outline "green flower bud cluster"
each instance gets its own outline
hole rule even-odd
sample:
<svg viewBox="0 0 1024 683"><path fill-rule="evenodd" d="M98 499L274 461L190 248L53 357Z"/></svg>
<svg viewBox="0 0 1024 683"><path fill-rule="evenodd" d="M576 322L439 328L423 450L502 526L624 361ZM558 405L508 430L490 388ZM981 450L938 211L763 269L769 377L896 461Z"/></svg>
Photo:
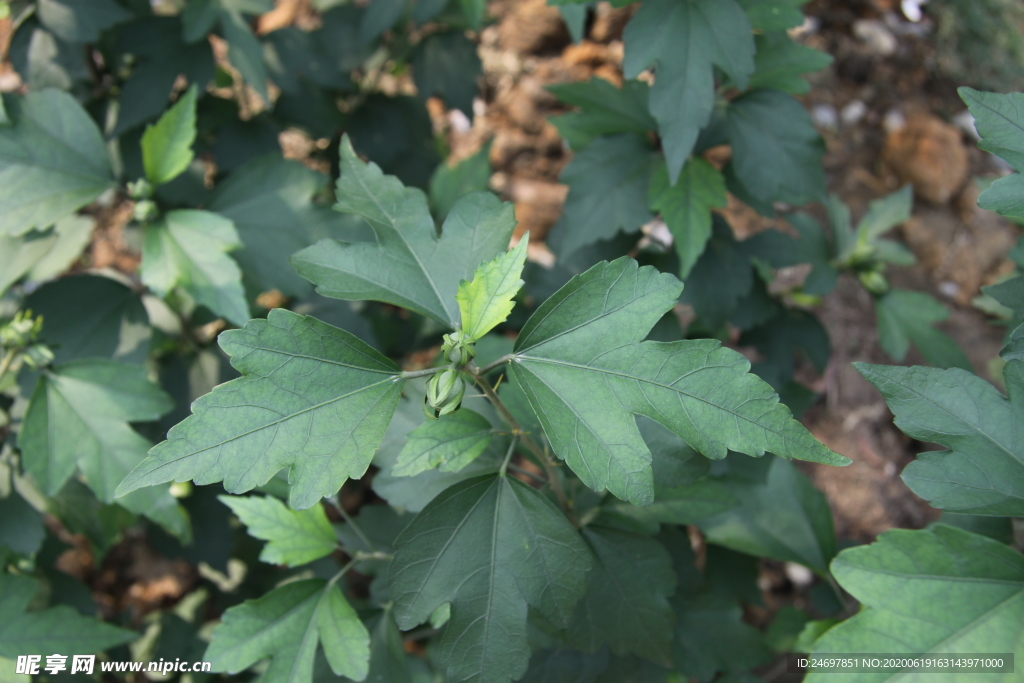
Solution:
<svg viewBox="0 0 1024 683"><path fill-rule="evenodd" d="M46 346L35 342L36 338L42 329L43 321L43 316L34 316L29 310L16 313L15 317L7 324L0 328L0 346L6 351L13 350L21 352L25 363L34 368L38 368L48 365L53 359L53 352Z"/></svg>
<svg viewBox="0 0 1024 683"><path fill-rule="evenodd" d="M878 270L874 270L862 271L858 273L858 278L863 287L870 293L876 297L884 294L889 291L889 284L887 279L879 268Z"/></svg>
<svg viewBox="0 0 1024 683"><path fill-rule="evenodd" d="M467 363L475 357L474 341L460 329L452 333L444 335L441 352L445 359L456 366L460 366Z"/></svg>
<svg viewBox="0 0 1024 683"><path fill-rule="evenodd" d="M448 368L431 376L427 383L427 387L424 410L428 418L434 419L453 412L459 408L463 399L466 388L466 383L462 376L461 370L454 368Z"/></svg>

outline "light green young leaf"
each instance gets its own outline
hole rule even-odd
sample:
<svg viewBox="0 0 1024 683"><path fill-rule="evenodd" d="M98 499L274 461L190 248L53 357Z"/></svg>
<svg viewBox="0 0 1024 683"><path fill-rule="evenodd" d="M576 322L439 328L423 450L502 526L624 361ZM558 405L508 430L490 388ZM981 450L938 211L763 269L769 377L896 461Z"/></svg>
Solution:
<svg viewBox="0 0 1024 683"><path fill-rule="evenodd" d="M829 66L833 60L830 55L807 46L795 42L783 31L756 35L755 70L749 81L749 88L774 89L793 94L804 94L810 90L810 86L802 75L819 71Z"/></svg>
<svg viewBox="0 0 1024 683"><path fill-rule="evenodd" d="M147 378L143 367L112 361L95 359L68 362L48 370L40 377L28 405L18 440L24 466L46 495L55 496L76 471L80 471L89 487L102 502L113 503L117 485L145 456L152 443L131 428L130 422L154 421L173 407L170 398ZM178 535L187 534L188 524L167 487L141 492L117 502L130 510L150 517Z"/></svg>
<svg viewBox="0 0 1024 683"><path fill-rule="evenodd" d="M881 346L894 360L902 361L912 342L926 361L939 367L958 367L967 370L972 368L965 354L953 340L933 325L947 319L950 315L946 308L927 294L905 290L894 289L875 300L878 323L878 335Z"/></svg>
<svg viewBox="0 0 1024 683"><path fill-rule="evenodd" d="M391 470L392 476L413 476L425 471L436 468L443 472L457 472L473 461L486 450L494 435L494 429L486 418L468 409L464 408L435 420L429 420L409 433L406 443L399 454L397 462Z"/></svg>
<svg viewBox="0 0 1024 683"><path fill-rule="evenodd" d="M578 604L567 629L569 644L591 654L606 645L617 655L635 654L668 667L672 667L672 640L675 615L667 599L675 591L676 577L670 556L657 540L643 536L596 527L586 527L582 536L593 552L596 561L593 568L587 575L587 589L584 597Z"/></svg>
<svg viewBox="0 0 1024 683"><path fill-rule="evenodd" d="M895 425L914 439L941 444L951 450L923 453L903 471L903 479L913 491L939 509L979 515L1024 516L1024 440L1021 433L1024 417L1024 360L1010 360L1004 368L1004 380L1010 395L1006 399L988 382L964 370L855 364L859 372L880 391L896 417Z"/></svg>
<svg viewBox="0 0 1024 683"><path fill-rule="evenodd" d="M539 492L511 477L485 476L454 485L432 501L397 539L395 556L390 567L391 593L397 625L406 630L426 621L437 607L451 602L451 618L436 646L436 656L446 669L449 679L471 683L503 683L523 677L529 661L527 626L528 606L536 609L555 624L565 626L585 588L584 574L591 566L590 553L570 523L554 505Z"/></svg>
<svg viewBox="0 0 1024 683"><path fill-rule="evenodd" d="M682 285L675 277L638 264L629 257L599 264L569 282L537 309L518 337L510 367L536 413L556 454L593 490L605 489L634 504L649 505L654 499L652 457L637 428L633 415L645 415L664 425L708 457L721 458L731 449L758 456L769 450L780 456L839 465L849 461L820 444L798 423L769 386L749 372L749 361L711 339L667 343L641 342L653 325L676 304Z"/></svg>
<svg viewBox="0 0 1024 683"><path fill-rule="evenodd" d="M691 157L686 163L675 186L669 184L667 168L660 165L652 178L649 190L650 208L661 213L663 219L673 236L675 248L680 260L680 270L679 277L685 279L702 253L712 232L711 208L724 208L727 203L727 193L724 179L719 171L706 161L698 157Z"/></svg>
<svg viewBox="0 0 1024 683"><path fill-rule="evenodd" d="M803 105L790 95L774 90L756 90L745 94L731 101L728 110L727 125L733 152L731 164L743 186L758 199L767 202L781 201L796 205L818 200L825 192L825 179L821 161L824 151L824 145Z"/></svg>
<svg viewBox="0 0 1024 683"><path fill-rule="evenodd" d="M507 319L514 306L514 298L524 283L521 277L526 258L529 233L525 233L515 248L479 266L470 281L463 280L460 284L456 296L460 311L462 331L473 341L480 339L496 326Z"/></svg>
<svg viewBox="0 0 1024 683"><path fill-rule="evenodd" d="M674 184L693 149L700 131L710 120L715 104L714 66L720 67L741 90L747 88L747 79L754 70L755 47L752 29L742 8L733 0L706 2L702 0L647 0L630 21L624 33L625 47L624 73L627 78L635 78L648 67L655 67L657 75L650 94L649 109L658 123L668 167L670 181Z"/></svg>
<svg viewBox="0 0 1024 683"><path fill-rule="evenodd" d="M905 222L911 217L913 205L913 186L908 184L901 189L882 198L871 202L868 210L861 219L857 228L857 241L863 245L872 242L888 231Z"/></svg>
<svg viewBox="0 0 1024 683"><path fill-rule="evenodd" d="M938 525L925 530L891 530L883 533L874 544L844 550L832 563L832 572L839 584L864 605L858 614L826 631L815 643L812 653L856 653L885 651L903 655L995 652L1013 653L1018 660L1024 656L1024 557L1014 549L989 538L944 525ZM905 673L858 674L858 681L877 683L908 679ZM986 674L984 680L1003 683L1019 680L1019 673ZM819 672L808 675L807 683L819 683L835 679L830 672ZM965 674L959 677L947 675L949 680L969 680L977 675ZM936 674L922 674L933 679Z"/></svg>
<svg viewBox="0 0 1024 683"><path fill-rule="evenodd" d="M156 446L149 455L119 486L117 495L162 482L194 480L198 485L222 481L228 493L243 493L269 481L281 468L289 468L290 506L301 510L338 491L346 479L363 476L392 416L403 386L399 367L350 333L282 309L273 309L266 320L252 320L241 329L224 332L217 339L243 377L224 383L192 404L193 415L169 431L168 440Z"/></svg>
<svg viewBox="0 0 1024 683"><path fill-rule="evenodd" d="M312 579L285 584L255 600L249 600L226 611L219 626L214 629L212 640L202 659L212 662L213 671L237 673L264 659L270 658L270 664L261 677L262 683L310 683L313 678L313 665L318 643L322 646L331 670L337 675L360 681L367 676L370 651L369 633L334 582Z"/></svg>
<svg viewBox="0 0 1024 683"><path fill-rule="evenodd" d="M125 644L137 638L138 634L84 616L69 606L61 605L38 611L27 612L28 608L38 590L37 582L27 576L0 572L0 657L13 659L21 655L50 655L55 653L86 654Z"/></svg>
<svg viewBox="0 0 1024 683"><path fill-rule="evenodd" d="M197 87L192 85L171 108L164 113L156 123L147 127L141 139L142 157L147 179L155 186L169 182L186 170L194 157L192 149L197 134L196 117Z"/></svg>
<svg viewBox="0 0 1024 683"><path fill-rule="evenodd" d="M181 209L168 212L161 220L146 227L140 271L142 282L160 296L165 297L176 287L180 287L199 303L238 326L243 325L250 317L238 265L226 252L242 246L232 221L211 212Z"/></svg>
<svg viewBox="0 0 1024 683"><path fill-rule="evenodd" d="M566 104L580 107L580 111L551 117L552 123L573 150L579 151L597 137L627 133L642 135L657 129L657 123L648 111L649 86L645 82L634 80L625 81L620 89L601 77L595 77L586 82L549 85L548 90Z"/></svg>
<svg viewBox="0 0 1024 683"><path fill-rule="evenodd" d="M259 497L255 496L243 497L220 495L219 500L229 507L248 529L249 535L267 542L260 555L261 561L295 567L303 565L330 554L338 547L337 538L322 506L316 505L304 510L292 510L279 500L271 496Z"/></svg>
<svg viewBox="0 0 1024 683"><path fill-rule="evenodd" d="M746 554L802 564L822 574L827 574L829 563L836 553L834 528L827 500L793 464L777 458L739 459L734 456L729 461L729 474L713 479L740 502L738 506L719 515L697 522L708 541Z"/></svg>
<svg viewBox="0 0 1024 683"><path fill-rule="evenodd" d="M321 294L341 299L382 301L404 307L432 318L454 329L460 320L455 296L461 280L470 278L479 264L506 251L515 224L511 203L500 203L493 195L482 193L467 194L455 204L445 221L440 237L428 208L425 195L418 189L404 187L396 177L384 175L376 164L361 162L346 136L341 142L341 176L338 181L338 210L360 217L372 227L377 236L378 243L343 243L331 240L323 240L293 256L292 262L299 274L314 283Z"/></svg>
<svg viewBox="0 0 1024 683"><path fill-rule="evenodd" d="M1024 169L1024 93L1002 94L983 92L962 86L958 91L973 116L976 129L981 138L978 147L994 154L1010 164L1018 173L998 180L981 194L978 201L980 206L1011 218L1024 218L1024 183L1019 175Z"/></svg>
<svg viewBox="0 0 1024 683"><path fill-rule="evenodd" d="M569 185L570 189L562 215L548 242L559 255L566 256L591 243L612 237L619 231L636 232L652 218L647 201L648 184L660 158L644 139L634 134L625 134L598 138L575 155L560 177L560 182Z"/></svg>
<svg viewBox="0 0 1024 683"><path fill-rule="evenodd" d="M115 184L105 143L96 125L77 101L69 93L47 89L30 92L22 98L7 97L4 102L13 125L0 126L0 207L0 232L18 236L32 229L45 230L59 220L94 200Z"/></svg>

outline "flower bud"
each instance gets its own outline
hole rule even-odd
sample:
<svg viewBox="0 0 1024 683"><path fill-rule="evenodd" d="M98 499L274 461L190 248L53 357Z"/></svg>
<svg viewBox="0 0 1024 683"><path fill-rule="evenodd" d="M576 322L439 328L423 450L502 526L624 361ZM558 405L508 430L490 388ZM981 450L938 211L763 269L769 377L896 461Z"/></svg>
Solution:
<svg viewBox="0 0 1024 683"><path fill-rule="evenodd" d="M430 377L427 383L427 390L425 400L425 411L428 417L435 418L453 412L459 408L465 392L466 384L458 371L447 369Z"/></svg>
<svg viewBox="0 0 1024 683"><path fill-rule="evenodd" d="M889 284L886 278L881 272L872 270L859 273L858 278L863 287L870 293L876 296L884 295L889 289Z"/></svg>

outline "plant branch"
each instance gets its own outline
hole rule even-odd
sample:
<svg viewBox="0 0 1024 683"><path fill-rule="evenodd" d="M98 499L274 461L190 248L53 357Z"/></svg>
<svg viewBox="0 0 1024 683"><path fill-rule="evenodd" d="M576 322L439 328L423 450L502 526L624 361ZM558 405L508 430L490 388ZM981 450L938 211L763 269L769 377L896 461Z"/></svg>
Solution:
<svg viewBox="0 0 1024 683"><path fill-rule="evenodd" d="M423 370L403 372L401 376L404 379L412 379L425 376L429 376L450 368L447 366L443 366L441 367L431 368Z"/></svg>
<svg viewBox="0 0 1024 683"><path fill-rule="evenodd" d="M505 476L512 457L515 451L515 447L518 440L518 435L513 435L511 440L505 457L499 471L500 476Z"/></svg>
<svg viewBox="0 0 1024 683"><path fill-rule="evenodd" d="M373 552L377 552L376 548L359 526L345 510L341 504L332 500L335 508L345 521L364 544Z"/></svg>
<svg viewBox="0 0 1024 683"><path fill-rule="evenodd" d="M2 380L11 366L17 354L17 349L11 347L0 362L0 380Z"/></svg>
<svg viewBox="0 0 1024 683"><path fill-rule="evenodd" d="M508 354L476 370L480 375L485 375L494 369L506 363L514 357L514 354Z"/></svg>
<svg viewBox="0 0 1024 683"><path fill-rule="evenodd" d="M471 361L466 368L473 377L475 382L481 389L501 416L511 429L514 436L518 436L522 443L537 459L544 468L550 484L563 511L575 525L576 521L560 479L557 474L556 467L544 450L523 430L515 418L498 396L493 387L480 370Z"/></svg>

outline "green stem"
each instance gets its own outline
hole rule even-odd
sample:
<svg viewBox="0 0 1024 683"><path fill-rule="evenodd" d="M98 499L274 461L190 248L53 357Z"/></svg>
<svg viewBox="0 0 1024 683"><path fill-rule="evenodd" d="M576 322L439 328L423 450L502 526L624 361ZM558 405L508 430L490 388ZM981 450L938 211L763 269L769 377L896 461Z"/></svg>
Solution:
<svg viewBox="0 0 1024 683"><path fill-rule="evenodd" d="M401 375L403 379L413 379L415 378L433 375L446 369L449 369L449 366L443 366L441 367L431 368L423 370L404 372Z"/></svg>
<svg viewBox="0 0 1024 683"><path fill-rule="evenodd" d="M486 375L492 370L510 361L514 356L514 354L508 354L478 369L477 372L481 375Z"/></svg>
<svg viewBox="0 0 1024 683"><path fill-rule="evenodd" d="M377 552L376 548L359 526L344 509L340 502L336 502L334 506L345 521L352 529L362 542L373 552Z"/></svg>
<svg viewBox="0 0 1024 683"><path fill-rule="evenodd" d="M515 448L518 438L515 434L510 441L510 444L507 452L499 471L499 476L505 476L512 457L515 451Z"/></svg>
<svg viewBox="0 0 1024 683"><path fill-rule="evenodd" d="M2 381L12 364L17 354L17 349L11 347L0 362L0 381Z"/></svg>
<svg viewBox="0 0 1024 683"><path fill-rule="evenodd" d="M480 370L471 362L466 368L502 418L510 427L514 435L519 437L522 443L537 459L540 464L544 467L546 475L564 513L575 523L575 518L554 464L544 450L539 447L521 427L515 418L500 399L493 387Z"/></svg>

